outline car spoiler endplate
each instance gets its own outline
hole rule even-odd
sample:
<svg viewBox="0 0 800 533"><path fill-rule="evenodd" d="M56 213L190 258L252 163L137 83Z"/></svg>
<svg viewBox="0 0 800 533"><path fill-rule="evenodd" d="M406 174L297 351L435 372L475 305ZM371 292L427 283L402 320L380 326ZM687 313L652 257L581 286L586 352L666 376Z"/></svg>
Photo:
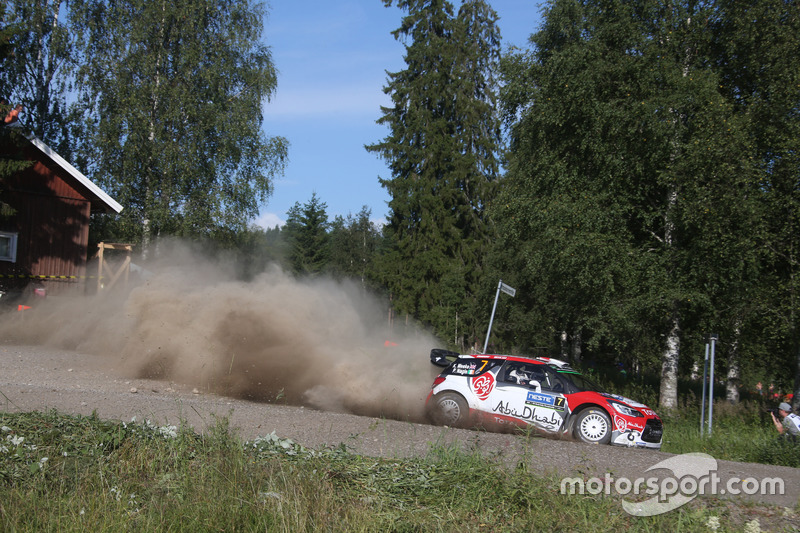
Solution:
<svg viewBox="0 0 800 533"><path fill-rule="evenodd" d="M432 349L430 353L430 359L432 364L445 368L449 366L459 357L460 353L442 349Z"/></svg>

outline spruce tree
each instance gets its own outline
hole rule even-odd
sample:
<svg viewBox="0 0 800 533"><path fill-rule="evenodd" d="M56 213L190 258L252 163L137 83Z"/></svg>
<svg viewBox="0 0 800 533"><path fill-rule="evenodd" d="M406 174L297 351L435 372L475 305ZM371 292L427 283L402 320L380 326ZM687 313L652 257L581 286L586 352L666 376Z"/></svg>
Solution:
<svg viewBox="0 0 800 533"><path fill-rule="evenodd" d="M317 275L322 273L327 269L330 259L329 224L326 210L327 206L314 192L309 201L302 205L297 201L288 212L286 224L282 231L286 236L288 251L288 263L293 273L301 275Z"/></svg>
<svg viewBox="0 0 800 533"><path fill-rule="evenodd" d="M480 303L477 298L484 275L483 266L491 229L485 210L492 197L500 139L495 103L495 71L499 56L500 37L494 11L483 1L465 2L456 16L451 4L444 0L400 0L395 4L407 13L393 35L406 43L405 69L391 74L385 92L392 97L392 106L382 108L382 116L377 122L389 128L390 134L380 142L366 147L388 161L391 177L380 180L391 196L389 222L385 230L391 249L382 258L382 277L398 310L412 315L431 325L442 337L462 346L476 343L478 331L486 325L464 320L465 316L474 317Z"/></svg>
<svg viewBox="0 0 800 533"><path fill-rule="evenodd" d="M338 278L348 277L358 280L365 287L374 283L374 262L380 240L380 232L375 223L370 220L371 211L367 206L363 206L360 212L355 216L349 213L347 217L337 216L332 223L329 234L330 238L330 269L333 275Z"/></svg>

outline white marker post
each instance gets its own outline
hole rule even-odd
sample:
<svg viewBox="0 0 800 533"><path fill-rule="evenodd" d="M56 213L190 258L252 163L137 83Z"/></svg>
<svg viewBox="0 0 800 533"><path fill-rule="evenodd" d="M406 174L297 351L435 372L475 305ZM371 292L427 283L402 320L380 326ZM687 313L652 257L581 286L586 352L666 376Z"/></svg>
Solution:
<svg viewBox="0 0 800 533"><path fill-rule="evenodd" d="M710 342L711 346L710 353L710 373L709 388L708 411L709 414L708 419L708 434L710 438L712 433L713 417L714 386L715 349L716 341L720 338L717 334L712 333L710 336Z"/></svg>
<svg viewBox="0 0 800 533"><path fill-rule="evenodd" d="M494 317L499 297L501 291L513 297L514 297L517 290L505 284L500 280L498 286L488 329L484 347L483 350L483 354L486 354Z"/></svg>
<svg viewBox="0 0 800 533"><path fill-rule="evenodd" d="M700 429L700 435L702 438L704 434L705 424L706 401L707 383L707 376L709 361L709 345L710 344L706 343L705 348L704 371L703 370L702 389L701 414Z"/></svg>

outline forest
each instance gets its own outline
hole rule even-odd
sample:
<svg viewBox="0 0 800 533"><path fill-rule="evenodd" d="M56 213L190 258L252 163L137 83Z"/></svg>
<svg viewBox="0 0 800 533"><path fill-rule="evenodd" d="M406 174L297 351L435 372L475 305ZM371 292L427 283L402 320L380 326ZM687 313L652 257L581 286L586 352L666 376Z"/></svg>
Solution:
<svg viewBox="0 0 800 533"><path fill-rule="evenodd" d="M391 174L379 179L391 198L386 224L373 223L369 208L330 220L324 198L297 199L283 227L267 230L252 224L286 165L289 139L265 136L263 107L277 92L279 75L263 38L268 5L248 0L119 0L4 0L0 6L0 100L3 116L20 104L24 110L24 128L49 144L125 207L121 214L92 219L92 241L134 242L143 261L158 251L159 238L176 237L196 241L235 259L245 280L275 262L296 275L350 279L380 296L397 324L413 322L433 331L445 346L461 351L481 351L499 280L516 289L515 296L501 295L489 345L491 352L557 355L578 365L614 367L657 380L662 409L678 408L678 385L696 372L711 334L718 335L716 373L725 379L727 400L734 402L761 382L794 394L795 410L800 403L800 10L788 0L548 0L525 49L502 49L498 17L487 0L382 0L399 15L393 37L405 45L404 68L388 74L384 92L392 98L375 119L388 133L364 148L386 162ZM0 161L0 217L6 215L1 177L14 169L11 161Z"/></svg>

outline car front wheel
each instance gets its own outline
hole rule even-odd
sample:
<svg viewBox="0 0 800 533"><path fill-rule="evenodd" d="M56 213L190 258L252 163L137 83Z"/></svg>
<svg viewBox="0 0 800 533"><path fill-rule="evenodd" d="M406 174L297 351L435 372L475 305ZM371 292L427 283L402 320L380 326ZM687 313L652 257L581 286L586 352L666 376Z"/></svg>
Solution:
<svg viewBox="0 0 800 533"><path fill-rule="evenodd" d="M575 436L583 442L592 443L606 444L610 442L612 430L611 421L607 413L601 409L597 408L588 408L580 413L575 424Z"/></svg>
<svg viewBox="0 0 800 533"><path fill-rule="evenodd" d="M436 396L434 402L434 407L432 413L432 417L435 423L454 427L462 427L466 425L469 415L468 406L466 401L460 394L449 392L445 392Z"/></svg>

